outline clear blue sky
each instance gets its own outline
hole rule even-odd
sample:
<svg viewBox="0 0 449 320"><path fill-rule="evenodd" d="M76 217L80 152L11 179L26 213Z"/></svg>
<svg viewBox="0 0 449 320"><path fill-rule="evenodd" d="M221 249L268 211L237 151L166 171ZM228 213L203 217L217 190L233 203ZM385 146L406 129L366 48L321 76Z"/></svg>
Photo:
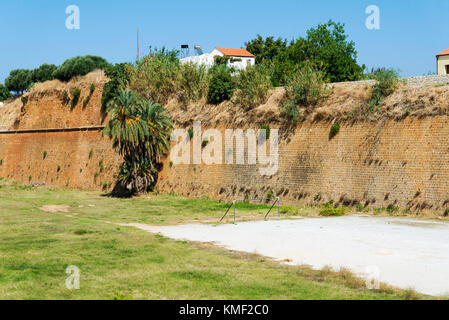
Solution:
<svg viewBox="0 0 449 320"><path fill-rule="evenodd" d="M289 39L304 35L307 29L330 19L345 23L347 32L356 45L359 63L372 67L386 66L401 69L404 76L421 75L435 70L435 55L449 46L449 0L339 0L304 1L300 0L237 0L218 1L178 0L166 1L132 0L125 1L111 0L107 1L91 0L16 0L0 2L0 38L2 42L0 49L0 83L4 80L13 68L34 68L43 63L61 64L67 58L79 55L91 54L103 56L110 62L132 62L136 56L136 28L140 27L141 39L141 52L148 53L150 45L157 47L179 48L180 44L201 45L207 52L216 46L231 47L242 47L244 43L258 34L279 36ZM369 5L378 5L381 15L381 29L375 31L365 28L365 8ZM66 30L66 6L76 4L81 12L81 30Z"/></svg>

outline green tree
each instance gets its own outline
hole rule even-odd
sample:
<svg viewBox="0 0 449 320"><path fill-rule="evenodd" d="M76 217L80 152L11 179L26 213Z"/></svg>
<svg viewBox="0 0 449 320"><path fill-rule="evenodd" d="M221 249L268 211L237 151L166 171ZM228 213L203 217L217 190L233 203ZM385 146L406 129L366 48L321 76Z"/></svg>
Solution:
<svg viewBox="0 0 449 320"><path fill-rule="evenodd" d="M2 102L6 100L11 97L11 93L10 92L4 85L0 83L0 102Z"/></svg>
<svg viewBox="0 0 449 320"><path fill-rule="evenodd" d="M355 43L352 41L348 41L348 35L345 33L344 24L334 22L331 20L325 24L319 24L316 28L312 28L307 31L307 35L306 39L300 38L292 42L288 48L286 54L286 58L290 60L295 64L301 64L308 60L314 64L321 67L326 74L326 80L330 82L348 81L352 81L361 79L365 66L359 66L357 63L357 53L355 49Z"/></svg>
<svg viewBox="0 0 449 320"><path fill-rule="evenodd" d="M31 70L23 69L17 69L11 71L9 76L6 78L5 83L6 86L9 91L13 91L17 93L17 94L21 94L29 87L32 82L32 72Z"/></svg>
<svg viewBox="0 0 449 320"><path fill-rule="evenodd" d="M212 76L209 84L208 95L208 101L213 104L218 104L231 98L234 90L234 85L231 73L231 70L224 65L217 65L210 69Z"/></svg>
<svg viewBox="0 0 449 320"><path fill-rule="evenodd" d="M43 82L54 79L53 74L57 68L57 66L52 64L43 64L38 68L32 71L32 82L36 83L39 82Z"/></svg>
<svg viewBox="0 0 449 320"><path fill-rule="evenodd" d="M105 69L109 65L107 61L101 57L89 55L84 56L80 56L72 58L67 60L53 72L53 77L62 81L68 81L75 76L81 76L93 71L96 69Z"/></svg>
<svg viewBox="0 0 449 320"><path fill-rule="evenodd" d="M114 97L109 106L110 120L103 132L103 134L113 140L113 145L124 158L124 163L121 165L118 178L120 183L132 194L149 191L155 185L161 158L168 150L169 146L169 137L171 133L172 123L165 110L161 105L152 103L140 97L132 91L128 90L121 90L119 94Z"/></svg>
<svg viewBox="0 0 449 320"><path fill-rule="evenodd" d="M260 35L256 35L258 36L254 39L245 43L246 49L256 57L256 64L260 64L266 61L270 61L272 60L281 53L285 51L287 47L287 40L280 38L276 39L272 36L266 37L265 39Z"/></svg>

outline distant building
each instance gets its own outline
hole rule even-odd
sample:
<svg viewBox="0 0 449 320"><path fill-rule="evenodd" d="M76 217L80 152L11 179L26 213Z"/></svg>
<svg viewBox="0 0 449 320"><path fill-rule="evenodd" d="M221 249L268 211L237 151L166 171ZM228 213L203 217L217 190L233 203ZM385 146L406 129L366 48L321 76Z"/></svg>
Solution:
<svg viewBox="0 0 449 320"><path fill-rule="evenodd" d="M224 48L220 47L216 47L211 53L188 57L180 59L181 63L189 63L189 62L207 66L208 67L213 66L215 61L214 58L216 56L227 56L231 58L227 63L227 67L232 67L238 70L246 69L248 65L255 65L255 56L245 49Z"/></svg>
<svg viewBox="0 0 449 320"><path fill-rule="evenodd" d="M437 74L440 75L449 75L449 48L437 55Z"/></svg>

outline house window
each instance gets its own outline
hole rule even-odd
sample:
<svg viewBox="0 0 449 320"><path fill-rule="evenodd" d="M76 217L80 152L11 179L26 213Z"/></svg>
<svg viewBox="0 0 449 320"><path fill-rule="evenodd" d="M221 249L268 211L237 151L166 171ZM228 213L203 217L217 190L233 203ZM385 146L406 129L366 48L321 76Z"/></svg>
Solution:
<svg viewBox="0 0 449 320"><path fill-rule="evenodd" d="M446 74L449 75L449 65L444 66L446 67Z"/></svg>

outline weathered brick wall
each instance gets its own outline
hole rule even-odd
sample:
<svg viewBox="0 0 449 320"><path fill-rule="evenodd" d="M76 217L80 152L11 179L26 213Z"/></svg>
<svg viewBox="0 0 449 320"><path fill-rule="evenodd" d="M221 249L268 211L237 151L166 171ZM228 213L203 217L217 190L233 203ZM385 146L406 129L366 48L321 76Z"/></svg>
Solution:
<svg viewBox="0 0 449 320"><path fill-rule="evenodd" d="M247 197L264 197L271 188L285 203L319 204L332 199L338 203L347 205L360 203L376 207L386 207L393 205L414 210L429 209L440 211L449 206L449 128L447 124L448 116L420 118L408 118L399 122L389 120L379 123L360 122L352 124L343 124L339 134L331 140L329 136L331 124L323 122L301 124L288 138L281 141L278 173L271 177L262 177L256 165L169 165L169 159L166 160L159 187L161 191L196 197L207 196L217 199L243 199Z"/></svg>
<svg viewBox="0 0 449 320"><path fill-rule="evenodd" d="M101 131L75 131L73 132L53 132L31 133L0 134L0 177L24 183L44 183L48 185L84 189L94 189L101 190L106 183L108 191L115 181L114 176L120 163L120 158L112 148L112 144L109 139L102 137Z"/></svg>

